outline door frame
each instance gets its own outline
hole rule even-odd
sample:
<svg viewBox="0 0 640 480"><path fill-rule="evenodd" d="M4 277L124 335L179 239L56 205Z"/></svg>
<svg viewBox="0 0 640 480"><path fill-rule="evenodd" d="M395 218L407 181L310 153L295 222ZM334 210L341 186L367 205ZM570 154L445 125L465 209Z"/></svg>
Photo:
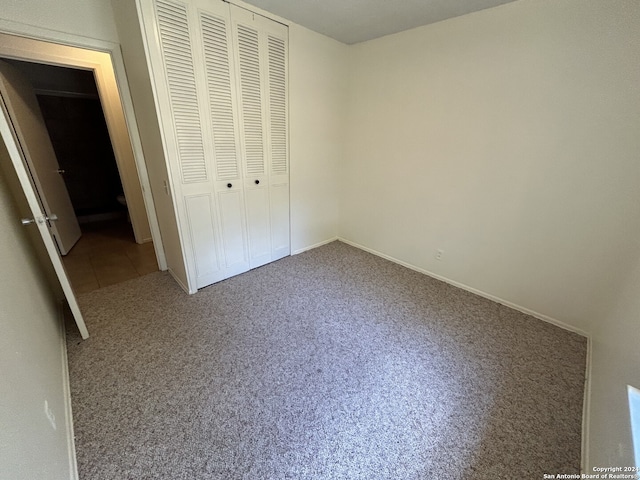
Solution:
<svg viewBox="0 0 640 480"><path fill-rule="evenodd" d="M0 55L4 57L83 69L93 71L112 142L116 134L128 151L128 168L136 170L143 201L142 213L146 212L159 268L167 271L167 264L147 171L122 56L119 45L115 43L49 30L0 18ZM89 335L76 298L42 211L40 202L34 189L19 148L10 125L10 119L4 109L0 109L0 135L3 139L26 198L33 213L45 247L82 337L86 339ZM101 57L99 61L95 62L95 56Z"/></svg>
<svg viewBox="0 0 640 480"><path fill-rule="evenodd" d="M157 260L160 270L167 270L167 264L139 134L121 52L118 44L48 30L8 21L0 21L0 57L93 71L122 182L137 242L153 241ZM145 234L135 227L141 223L132 219L148 220L151 238L144 238Z"/></svg>

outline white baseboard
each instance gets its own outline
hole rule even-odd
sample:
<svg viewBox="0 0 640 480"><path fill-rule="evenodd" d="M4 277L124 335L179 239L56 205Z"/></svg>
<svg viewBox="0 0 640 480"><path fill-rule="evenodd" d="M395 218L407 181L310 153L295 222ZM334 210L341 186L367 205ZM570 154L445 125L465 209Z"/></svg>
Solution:
<svg viewBox="0 0 640 480"><path fill-rule="evenodd" d="M467 291L526 314L582 336L590 338L589 334L583 330L551 317L503 299L493 295L445 277L400 260L393 257L361 245L338 236L338 240L345 243L408 268Z"/></svg>
<svg viewBox="0 0 640 480"><path fill-rule="evenodd" d="M304 247L300 249L293 251L291 255L296 255L304 252L310 250L314 249L332 242L337 240L340 239L336 236L310 246Z"/></svg>
<svg viewBox="0 0 640 480"><path fill-rule="evenodd" d="M65 425L67 440L67 448L70 480L78 480L79 476L77 467L77 463L74 434L70 385L69 371L66 340L65 316L63 303L61 301L59 311L60 316L62 363L62 371L63 391L65 407Z"/></svg>

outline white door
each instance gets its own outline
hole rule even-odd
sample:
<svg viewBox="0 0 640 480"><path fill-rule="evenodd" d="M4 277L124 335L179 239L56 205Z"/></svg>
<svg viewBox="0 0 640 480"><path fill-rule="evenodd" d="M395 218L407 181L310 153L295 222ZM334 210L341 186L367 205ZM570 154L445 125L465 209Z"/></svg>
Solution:
<svg viewBox="0 0 640 480"><path fill-rule="evenodd" d="M287 57L288 29L283 25L234 5L230 5L233 22L236 59L239 72L238 90L244 177L246 197L247 225L251 267L253 268L278 259L290 254L289 227L289 186Z"/></svg>
<svg viewBox="0 0 640 480"><path fill-rule="evenodd" d="M246 220L244 216L245 198L240 161L241 152L236 108L237 99L235 87L237 73L234 68L228 4L197 0L194 5L198 7L198 29L201 41L196 43L204 61L204 71L205 87L210 127L212 148L211 167L215 180L214 188L220 219L220 229L222 241L221 260L225 267L225 278L247 271L251 267L247 244Z"/></svg>
<svg viewBox="0 0 640 480"><path fill-rule="evenodd" d="M152 34L153 41L147 41L149 58L156 80L156 92L166 151L172 178L172 184L188 270L190 292L249 269L249 265L244 238L246 230L243 216L237 217L244 211L244 197L237 167L237 137L233 120L231 83L233 72L228 69L228 9L223 2L189 2L170 0L142 1L140 5L148 36ZM225 118L226 122L212 124L211 111ZM207 78L207 72L215 65L219 74Z"/></svg>
<svg viewBox="0 0 640 480"><path fill-rule="evenodd" d="M267 161L268 153L265 148L267 141L264 77L264 64L261 52L261 35L259 30L261 17L242 9L232 10L236 61L239 73L238 77L239 107L241 135L243 173L246 192L246 209L250 265L253 269L271 261L269 186L267 172Z"/></svg>
<svg viewBox="0 0 640 480"><path fill-rule="evenodd" d="M34 92L28 80L17 70L5 62L0 61L0 90L12 121L20 144L37 189L40 194L46 214L50 217L56 214L57 220L52 223L51 230L61 254L66 255L79 239L81 232L69 195L60 172L60 168L56 157Z"/></svg>
<svg viewBox="0 0 640 480"><path fill-rule="evenodd" d="M28 220L34 224L28 224L27 228L37 228L40 234L79 330L83 339L87 339L89 335L70 283L63 266L59 252L52 234L54 222L50 221L51 215L46 212L41 196L37 192L33 173L27 161L25 150L24 138L35 138L28 135L26 137L19 134L20 128L16 119L11 116L6 100L12 93L7 94L8 78L0 75L0 134L4 142L34 218ZM2 74L6 70L2 64ZM35 144L30 146L36 148Z"/></svg>
<svg viewBox="0 0 640 480"><path fill-rule="evenodd" d="M287 27L224 2L205 0L138 0L162 129L189 277L190 291L256 267L289 254L289 193L287 119Z"/></svg>

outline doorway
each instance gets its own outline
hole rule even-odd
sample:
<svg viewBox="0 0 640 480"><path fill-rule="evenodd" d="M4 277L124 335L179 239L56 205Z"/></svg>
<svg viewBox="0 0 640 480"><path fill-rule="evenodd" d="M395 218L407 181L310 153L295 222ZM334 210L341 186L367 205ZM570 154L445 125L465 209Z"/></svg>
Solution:
<svg viewBox="0 0 640 480"><path fill-rule="evenodd" d="M118 44L65 35L56 42L58 32L49 32L45 35L48 40L34 38L43 35L42 31L27 28L16 35L0 32L0 57L66 67L76 68L92 72L96 83L118 166L121 173L130 217L147 219L149 231L143 233L134 227L134 233L137 241L152 239L159 270L167 270L167 263L143 154L141 141L138 131L121 54ZM56 219L49 216L36 192L21 150L4 107L0 115L0 134L7 148L10 160L16 172L33 217L25 220L28 224L35 223L72 314L83 338L87 339L89 335L73 289L52 236L52 222Z"/></svg>
<svg viewBox="0 0 640 480"><path fill-rule="evenodd" d="M156 271L158 267L152 242L136 242L132 222L139 220L130 216L118 166L115 157L93 73L91 71L17 60L1 59L21 72L32 86L59 165L59 172L64 182L82 233L77 243L67 252L59 248L63 256L62 260L76 293L81 294ZM149 229L145 224L138 229Z"/></svg>

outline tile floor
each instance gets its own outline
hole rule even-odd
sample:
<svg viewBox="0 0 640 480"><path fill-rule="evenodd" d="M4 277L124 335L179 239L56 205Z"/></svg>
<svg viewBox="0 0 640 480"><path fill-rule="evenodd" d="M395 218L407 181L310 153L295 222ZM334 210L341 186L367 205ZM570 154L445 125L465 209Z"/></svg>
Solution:
<svg viewBox="0 0 640 480"><path fill-rule="evenodd" d="M82 236L78 242L66 256L62 257L64 265L76 294L86 293L110 285L158 271L157 263L152 242L136 245L130 223L121 220L91 223L82 225Z"/></svg>

